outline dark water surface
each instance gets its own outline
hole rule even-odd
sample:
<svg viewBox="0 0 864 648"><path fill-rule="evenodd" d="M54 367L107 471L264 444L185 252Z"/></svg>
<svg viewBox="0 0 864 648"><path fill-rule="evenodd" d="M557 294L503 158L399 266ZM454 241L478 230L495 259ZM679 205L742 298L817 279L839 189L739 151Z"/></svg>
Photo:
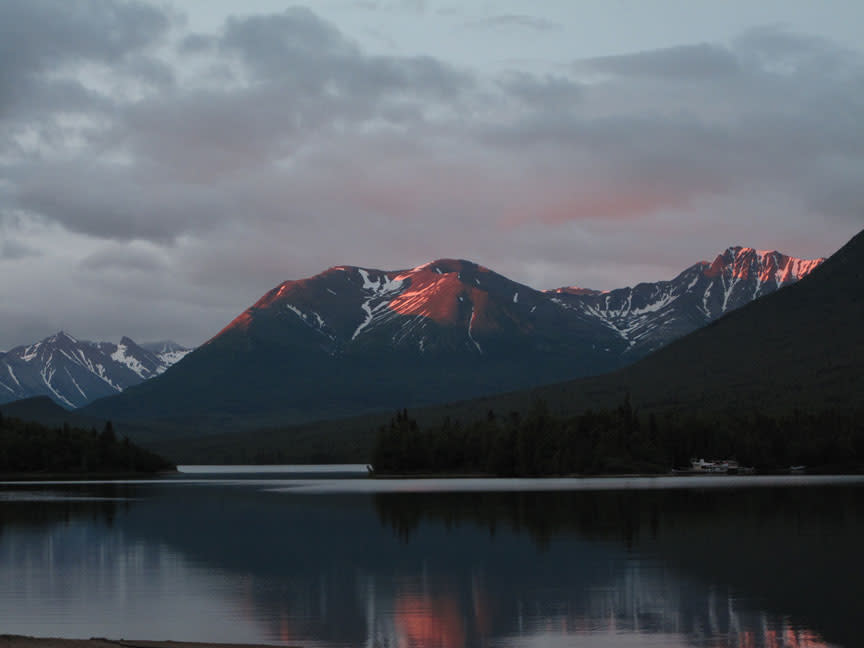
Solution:
<svg viewBox="0 0 864 648"><path fill-rule="evenodd" d="M0 633L52 636L284 643L306 646L459 647L642 647L807 648L863 646L858 626L864 612L864 481L853 479L672 478L665 480L372 481L341 467L337 473L286 473L284 468L248 474L189 472L177 478L147 482L0 484Z"/></svg>

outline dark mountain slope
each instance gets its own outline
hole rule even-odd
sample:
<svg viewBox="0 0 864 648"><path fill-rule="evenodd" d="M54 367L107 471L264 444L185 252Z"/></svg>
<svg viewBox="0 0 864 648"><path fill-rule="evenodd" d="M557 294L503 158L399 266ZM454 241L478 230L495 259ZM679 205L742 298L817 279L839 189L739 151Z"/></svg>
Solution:
<svg viewBox="0 0 864 648"><path fill-rule="evenodd" d="M628 341L629 345L625 353L626 361L631 362L757 299L796 282L818 267L825 259L806 260L788 256L777 252L736 246L729 248L716 256L713 262L702 261L686 269L672 280L639 284L635 286L603 292L569 288L558 289L556 299L562 306L579 310L602 321Z"/></svg>
<svg viewBox="0 0 864 648"><path fill-rule="evenodd" d="M34 421L44 425L57 426L67 422L71 423L76 420L76 415L60 406L48 396L37 396L7 403L0 405L0 413L6 416L28 421Z"/></svg>
<svg viewBox="0 0 864 648"><path fill-rule="evenodd" d="M64 407L79 407L96 399L115 394L130 386L160 374L189 351L171 343L166 343L151 351L138 345L128 337L123 337L119 343L78 340L61 330L56 334L30 345L17 347L0 356L0 404L45 394Z"/></svg>
<svg viewBox="0 0 864 648"><path fill-rule="evenodd" d="M84 410L89 414L119 418L198 419L203 416L215 421L243 420L245 424L269 420L298 421L332 417L404 405L417 406L522 387L614 368L627 343L606 325L582 313L562 309L547 296L467 261L441 260L407 271L390 272L350 267L333 268L307 280L286 282L273 289L213 338L165 374L114 397L96 402Z"/></svg>
<svg viewBox="0 0 864 648"><path fill-rule="evenodd" d="M56 427L68 424L74 427L102 429L107 419L88 415L76 410L68 410L60 406L51 398L47 396L37 396L1 404L0 405L0 412L5 416L16 418L25 421L32 421L48 427ZM116 430L120 434L140 435L147 430L135 426L123 425Z"/></svg>
<svg viewBox="0 0 864 648"><path fill-rule="evenodd" d="M784 290L753 303L670 345L665 349L623 372L626 382L645 405L686 405L692 407L722 408L745 407L775 409L791 407L848 407L860 403L864 384L864 237L863 231L804 280Z"/></svg>
<svg viewBox="0 0 864 648"><path fill-rule="evenodd" d="M442 259L408 270L393 272L339 265L309 279L281 283L232 321L223 331L163 375L86 408L88 414L117 419L160 420L173 426L247 427L325 419L400 407L419 407L611 371L749 301L800 279L823 261L794 259L780 254L736 247L684 271L673 280L602 293L571 288L543 292L514 282L482 266L464 260Z"/></svg>
<svg viewBox="0 0 864 648"><path fill-rule="evenodd" d="M542 398L552 414L573 415L590 408L616 408L628 396L639 411L674 412L683 415L728 412L790 413L796 408L847 411L861 405L864 381L864 231L798 284L762 298L675 342L630 367L613 373L483 398L412 410L410 414L422 424L440 423L446 416L461 422L485 417L490 409L503 416L512 411L528 411ZM368 461L377 428L393 415L389 412L339 421L327 421L243 434L227 434L180 442L162 441L159 450L177 459L188 461L262 460L315 461L339 460Z"/></svg>
<svg viewBox="0 0 864 648"><path fill-rule="evenodd" d="M864 388L864 232L860 233L801 282L754 302L678 340L633 365L610 374L427 410L422 416L437 420L446 414L458 418L473 418L491 410L526 410L537 398L546 401L553 412L570 415L591 407L615 407L629 394L633 404L643 410L674 411L687 413L733 411L788 412L795 408L848 410L861 404Z"/></svg>

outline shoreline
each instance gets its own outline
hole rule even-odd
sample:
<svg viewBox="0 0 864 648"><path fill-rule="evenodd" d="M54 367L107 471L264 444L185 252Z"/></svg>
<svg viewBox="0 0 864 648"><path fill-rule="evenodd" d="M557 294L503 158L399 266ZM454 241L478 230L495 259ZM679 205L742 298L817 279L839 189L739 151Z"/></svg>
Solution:
<svg viewBox="0 0 864 648"><path fill-rule="evenodd" d="M289 647L276 644L251 644L196 642L138 640L120 639L116 640L95 637L87 639L45 638L20 635L1 634L0 639L0 648L148 648L298 648L297 646Z"/></svg>
<svg viewBox="0 0 864 648"><path fill-rule="evenodd" d="M121 480L154 479L180 474L176 469L153 472L93 472L89 473L71 472L28 472L0 473L0 481L7 482L17 482L68 481L108 481Z"/></svg>
<svg viewBox="0 0 864 648"><path fill-rule="evenodd" d="M679 470L651 473L575 473L503 476L490 473L469 473L385 472L379 473L371 472L367 475L369 479L378 480L409 479L545 479L553 480L558 479L652 478L665 477L685 478L690 477L748 477L783 476L859 476L863 474L861 470L856 472L848 471L835 471L814 469L801 471L780 470L757 472L710 472Z"/></svg>

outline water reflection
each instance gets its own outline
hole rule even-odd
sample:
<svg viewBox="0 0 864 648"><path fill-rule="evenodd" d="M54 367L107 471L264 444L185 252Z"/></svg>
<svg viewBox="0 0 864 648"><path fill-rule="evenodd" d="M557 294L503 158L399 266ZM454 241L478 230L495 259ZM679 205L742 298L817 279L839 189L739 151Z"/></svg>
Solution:
<svg viewBox="0 0 864 648"><path fill-rule="evenodd" d="M379 518L406 544L422 537L429 526L442 526L454 532L467 527L487 532L493 544L497 536L530 536L540 556L537 563L550 562L581 584L566 592L569 614L540 613L537 628L552 620L568 628L682 635L692 645L755 646L826 646L810 625L821 628L832 640L845 645L857 645L856 612L864 598L864 586L854 569L857 543L864 539L864 510L860 489L812 489L804 491L776 489L727 492L707 491L568 493L381 495L375 499ZM574 574L572 562L589 554L578 549L587 540L592 551L602 547L612 555L596 556L590 564L607 566L606 574L584 566ZM508 565L529 586L533 578ZM568 557L558 557L561 546L573 549ZM501 599L502 587L496 583L496 592ZM553 579L543 576L544 585Z"/></svg>
<svg viewBox="0 0 864 648"><path fill-rule="evenodd" d="M855 646L863 588L855 568L864 536L862 489L849 488L740 491L613 492L332 495L293 495L262 491L259 486L155 483L132 485L6 488L0 498L0 632L52 635L285 643L302 645L455 648L479 646L704 646L732 648Z"/></svg>

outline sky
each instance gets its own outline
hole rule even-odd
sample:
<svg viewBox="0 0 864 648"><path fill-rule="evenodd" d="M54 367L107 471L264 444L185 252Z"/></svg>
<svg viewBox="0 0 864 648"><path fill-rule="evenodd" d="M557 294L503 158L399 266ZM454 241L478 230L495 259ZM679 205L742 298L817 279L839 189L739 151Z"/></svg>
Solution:
<svg viewBox="0 0 864 648"><path fill-rule="evenodd" d="M439 258L467 258L539 290L567 285L607 289L664 279L735 244L807 258L828 257L864 226L864 52L860 36L864 7L860 0L718 0L500 1L404 0L229 1L1 0L0 5L0 351L35 341L62 329L82 339L202 343L273 286L339 265L402 270Z"/></svg>

